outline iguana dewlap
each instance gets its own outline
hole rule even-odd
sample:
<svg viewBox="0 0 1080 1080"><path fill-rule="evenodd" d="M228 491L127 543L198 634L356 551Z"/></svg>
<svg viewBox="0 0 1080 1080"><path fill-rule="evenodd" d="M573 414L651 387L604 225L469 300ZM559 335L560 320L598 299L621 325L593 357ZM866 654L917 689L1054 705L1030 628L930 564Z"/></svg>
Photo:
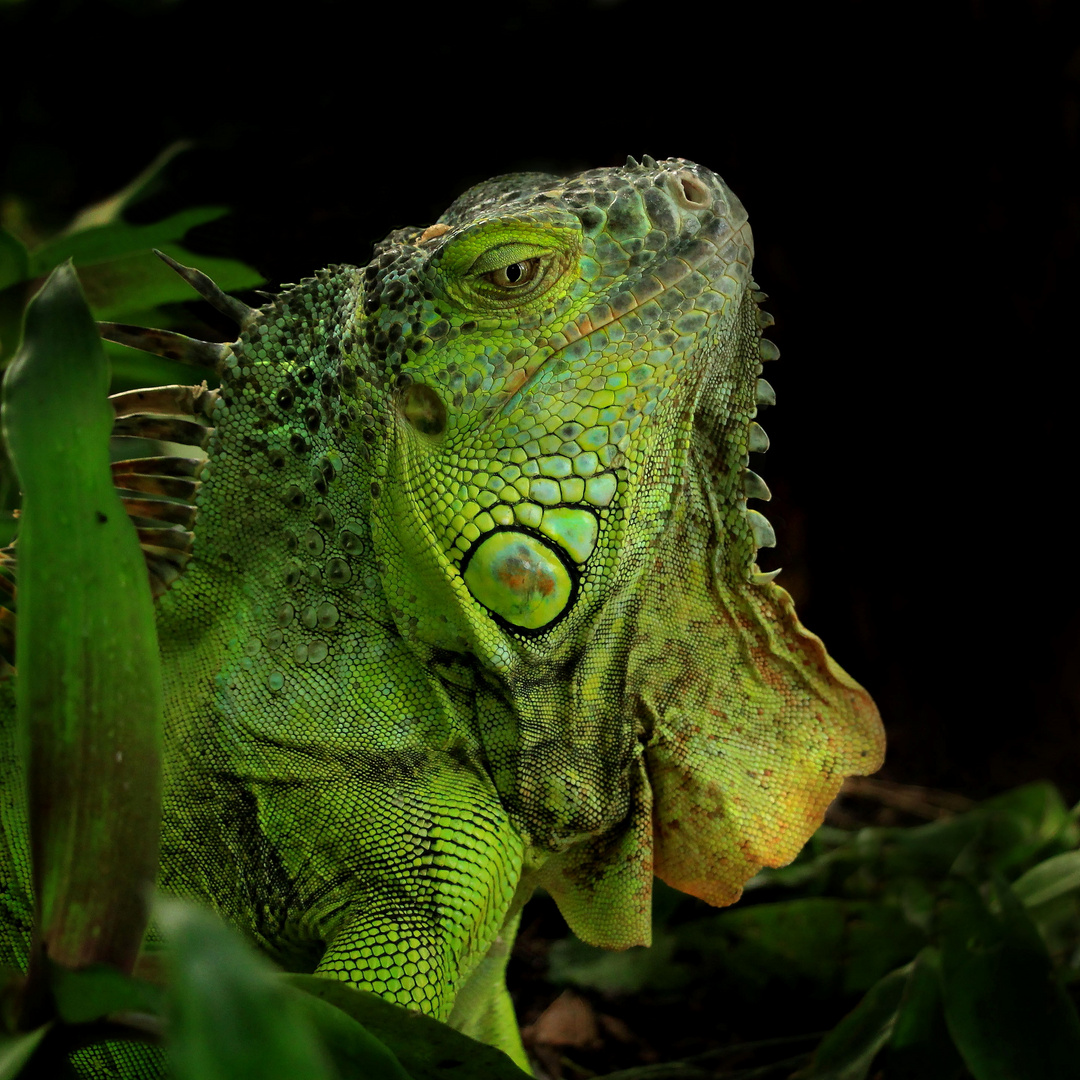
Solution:
<svg viewBox="0 0 1080 1080"><path fill-rule="evenodd" d="M751 278L752 238L743 207L716 174L683 160L645 160L564 179L535 173L500 177L469 190L433 226L393 232L366 267L330 267L255 310L225 298L191 271L187 277L241 321L237 342L212 346L164 332L112 327L107 336L216 368L221 389L169 387L117 396L118 432L205 446L207 459L135 458L114 469L140 533L156 593L167 702L161 889L209 903L286 968L320 971L443 1018L485 955L501 956L521 903L537 883L550 891L573 930L587 942L616 948L649 942L652 875L714 904L731 904L757 869L789 862L814 830L845 775L873 772L883 757L881 725L871 700L798 622L788 594L754 563L773 530L746 502L769 494L747 462L769 442L754 417L774 397L761 365L776 356ZM460 1004L455 1022L498 1040ZM9 931L5 951L18 954L22 937ZM8 880L26 881L17 853Z"/></svg>

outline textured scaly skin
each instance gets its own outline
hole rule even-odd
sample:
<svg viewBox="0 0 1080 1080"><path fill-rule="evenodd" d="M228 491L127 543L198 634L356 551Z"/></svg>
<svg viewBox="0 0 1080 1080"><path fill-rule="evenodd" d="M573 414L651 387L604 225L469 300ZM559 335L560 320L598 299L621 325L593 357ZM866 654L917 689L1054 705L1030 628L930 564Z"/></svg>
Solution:
<svg viewBox="0 0 1080 1080"><path fill-rule="evenodd" d="M439 1016L466 1028L521 1055L500 977L521 902L542 883L583 940L614 948L648 942L652 874L715 904L731 903L757 868L790 861L820 821L844 776L878 768L883 740L874 704L797 621L788 595L754 564L772 529L745 501L769 493L746 463L768 441L753 417L773 391L757 376L774 355L751 283L752 240L743 207L717 176L689 161L644 162L563 179L533 173L497 178L464 194L433 227L392 233L366 268L334 267L288 290L248 318L224 360L189 569L159 603L159 627L168 695L161 888L208 902L285 967L337 977ZM19 954L22 935L8 932L7 953Z"/></svg>

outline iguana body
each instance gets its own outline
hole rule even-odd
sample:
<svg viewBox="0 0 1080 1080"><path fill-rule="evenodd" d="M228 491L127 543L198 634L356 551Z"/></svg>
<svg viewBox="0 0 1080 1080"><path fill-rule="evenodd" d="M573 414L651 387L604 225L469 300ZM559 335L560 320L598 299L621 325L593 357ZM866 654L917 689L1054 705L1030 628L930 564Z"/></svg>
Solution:
<svg viewBox="0 0 1080 1080"><path fill-rule="evenodd" d="M122 431L207 443L206 466L148 458L117 469L161 596L158 617L167 699L161 888L209 903L285 967L345 979L428 1013L454 1022L508 1046L509 1002L495 988L520 905L538 883L549 890L579 937L610 948L648 942L652 875L716 904L731 903L758 867L789 862L816 826L845 774L872 772L881 761L881 728L872 702L797 622L788 595L755 567L756 549L772 540L768 523L745 504L768 493L746 462L768 442L753 418L772 391L757 375L776 350L766 341L750 275L752 243L743 207L714 173L684 161L644 162L563 179L533 173L500 178L466 192L433 227L394 232L366 268L336 267L285 291L262 310L242 309L239 341L214 348L154 332L132 340L161 351L216 358L221 391L179 390L119 398ZM27 882L14 801L5 810L17 881ZM171 495L196 503L193 545L184 506L147 501ZM2 937L8 959L20 959L22 934Z"/></svg>

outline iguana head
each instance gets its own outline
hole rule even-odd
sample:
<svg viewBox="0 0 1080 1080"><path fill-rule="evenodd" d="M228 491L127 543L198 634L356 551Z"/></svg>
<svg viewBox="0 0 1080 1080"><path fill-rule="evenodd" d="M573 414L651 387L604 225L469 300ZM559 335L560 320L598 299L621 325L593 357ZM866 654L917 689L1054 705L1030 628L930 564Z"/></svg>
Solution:
<svg viewBox="0 0 1080 1080"><path fill-rule="evenodd" d="M743 207L716 175L690 162L645 160L564 179L534 173L499 178L466 192L435 225L392 233L366 268L334 267L289 288L262 310L237 309L243 332L232 346L194 346L171 335L140 339L161 352L210 359L222 375L220 392L185 397L212 422L194 549L207 596L234 595L217 707L259 753L304 751L313 762L333 747L367 746L384 729L429 751L431 709L445 713L446 751L459 746L491 779L538 872L579 936L598 944L624 945L647 940L652 874L713 903L730 903L757 868L789 862L816 827L845 776L877 769L884 744L874 703L799 623L786 592L756 568L756 550L773 542L771 527L745 500L769 497L747 456L768 446L756 409L774 399L760 364L776 357L750 274L752 242ZM173 557L160 529L147 545L152 568ZM202 278L191 277L207 297L229 306Z"/></svg>
<svg viewBox="0 0 1080 1080"><path fill-rule="evenodd" d="M749 290L752 243L744 209L718 176L687 161L591 170L569 180L535 174L501 177L466 192L433 227L395 232L364 272L364 300L355 322L363 384L379 387L377 412L387 420L373 442L373 538L390 577L423 582L398 608L402 629L438 645L474 650L500 670L550 655L582 632L601 606L642 572L683 482L695 426L717 422L714 491L724 513L730 551L723 572L745 580L753 573L754 543L769 540L765 520L746 511L746 493L768 497L766 488L746 469L749 444L766 445L754 417L763 347ZM430 603L432 590L444 594L437 608Z"/></svg>

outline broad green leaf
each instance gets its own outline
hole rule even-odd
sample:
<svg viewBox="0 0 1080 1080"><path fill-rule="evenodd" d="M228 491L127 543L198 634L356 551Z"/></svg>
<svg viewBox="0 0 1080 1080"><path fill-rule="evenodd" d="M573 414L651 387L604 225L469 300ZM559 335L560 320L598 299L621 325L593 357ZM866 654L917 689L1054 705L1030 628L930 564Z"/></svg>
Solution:
<svg viewBox="0 0 1080 1080"><path fill-rule="evenodd" d="M93 227L112 223L119 220L123 211L136 202L157 182L162 171L175 157L194 146L191 140L178 140L163 149L148 166L123 188L101 201L86 207L77 214L65 232L72 233Z"/></svg>
<svg viewBox="0 0 1080 1080"><path fill-rule="evenodd" d="M864 828L852 835L823 827L812 839L806 854L789 867L761 871L750 884L757 889L778 886L877 898L886 887L904 879L922 879L933 887L952 871L983 878L992 869L1016 874L1028 860L1075 848L1080 839L1077 825L1053 784L1041 782L1029 784L995 797L958 816L915 827Z"/></svg>
<svg viewBox="0 0 1080 1080"><path fill-rule="evenodd" d="M43 275L69 257L77 264L87 299L98 318L117 321L137 321L140 313L164 304L194 299L194 293L186 283L152 254L152 248L159 248L187 265L196 264L226 291L237 291L254 287L265 281L255 270L236 260L193 255L179 244L189 229L217 219L229 212L227 208L210 206L189 208L153 224L133 225L116 218L104 224L64 233L31 252L24 262L23 277L33 278ZM4 246L0 242L0 271L3 267ZM162 321L154 314L148 321L158 324Z"/></svg>
<svg viewBox="0 0 1080 1080"><path fill-rule="evenodd" d="M854 1009L821 1042L808 1069L796 1073L800 1080L864 1080L876 1056L891 1037L902 997L909 975L909 966L890 973L873 986Z"/></svg>
<svg viewBox="0 0 1080 1080"><path fill-rule="evenodd" d="M10 355L17 345L26 295L26 282L29 276L29 255L25 245L11 232L0 225L0 357Z"/></svg>
<svg viewBox="0 0 1080 1080"><path fill-rule="evenodd" d="M0 291L29 278L29 255L24 244L8 230L0 226Z"/></svg>
<svg viewBox="0 0 1080 1080"><path fill-rule="evenodd" d="M953 886L954 899L942 910L944 1008L949 1031L968 1069L977 1080L1075 1080L1080 1066L1080 1020L1072 1003L1055 978L1044 944L1025 910L1008 885L998 877L994 887L1001 914L993 913L975 889L958 880Z"/></svg>
<svg viewBox="0 0 1080 1080"><path fill-rule="evenodd" d="M1051 901L1064 894L1080 887L1080 851L1070 851L1052 857L1038 864L1023 875L1012 885L1013 892L1026 907L1031 908Z"/></svg>
<svg viewBox="0 0 1080 1080"><path fill-rule="evenodd" d="M941 959L938 949L927 947L920 951L910 968L887 1048L885 1075L894 1080L951 1080L961 1072L963 1064L952 1042L944 1018L941 987Z"/></svg>
<svg viewBox="0 0 1080 1080"><path fill-rule="evenodd" d="M86 287L87 297L98 318L114 321L140 322L139 313L166 304L196 299L196 294L184 280L146 248L138 250L79 270ZM196 266L210 277L225 291L234 292L260 285L264 280L255 270L236 260L201 256L189 252L177 242L161 242L155 246L183 264Z"/></svg>
<svg viewBox="0 0 1080 1080"><path fill-rule="evenodd" d="M103 961L130 972L146 926L144 891L156 874L160 801L161 682L153 614L145 564L134 529L113 487L107 450L114 415L107 401L108 371L100 339L70 264L56 269L27 309L23 341L3 384L3 430L24 497L19 532L19 605L16 642L19 675L16 691L19 738L27 768L34 888L37 907L36 932L52 961L75 968Z"/></svg>
<svg viewBox="0 0 1080 1080"><path fill-rule="evenodd" d="M0 1035L0 1080L16 1080L52 1025L51 1021L30 1031L11 1035Z"/></svg>
<svg viewBox="0 0 1080 1080"><path fill-rule="evenodd" d="M161 898L155 905L155 919L170 946L168 1005L170 1039L169 1054L174 1080L332 1080L335 1074L307 1011L271 967L213 915L193 905Z"/></svg>
<svg viewBox="0 0 1080 1080"><path fill-rule="evenodd" d="M1020 786L987 800L979 808L991 816L1003 812L1023 822L1024 836L1009 851L1005 851L994 861L995 868L1007 872L1019 866L1026 860L1043 851L1047 855L1074 848L1080 843L1080 829L1056 786L1048 781L1040 781Z"/></svg>
<svg viewBox="0 0 1080 1080"><path fill-rule="evenodd" d="M53 966L50 972L50 985L60 1017L67 1023L83 1023L101 1018L107 1014L127 1011L161 1013L164 992L160 987L124 974L111 966L98 964L75 971Z"/></svg>
<svg viewBox="0 0 1080 1080"><path fill-rule="evenodd" d="M310 975L284 975L288 983L336 1007L363 1024L366 1029L390 1049L413 1080L454 1080L461 1077L470 1080L526 1080L527 1075L501 1051L473 1040L432 1018L396 1005L368 992L338 981Z"/></svg>
<svg viewBox="0 0 1080 1080"><path fill-rule="evenodd" d="M153 224L135 225L119 221L60 235L34 250L30 256L30 276L35 277L49 272L52 268L69 259L78 264L80 270L93 264L110 261L132 253L146 251L172 241L178 241L192 228L217 219L228 213L228 207L206 206L187 209Z"/></svg>
<svg viewBox="0 0 1080 1080"><path fill-rule="evenodd" d="M342 1010L322 999L300 990L293 990L297 1003L313 1026L331 1057L342 1080L364 1080L368 1077L379 1077L388 1080L411 1080L409 1075L393 1053L358 1021Z"/></svg>
<svg viewBox="0 0 1080 1080"><path fill-rule="evenodd" d="M663 990L670 990L684 986L700 973L688 964L675 964L672 959L676 946L676 935L665 932L655 933L651 947L634 947L619 951L604 949L586 944L573 936L553 943L548 956L548 979L557 984L569 983L579 987L594 989L608 995L626 995L638 993L646 987Z"/></svg>

